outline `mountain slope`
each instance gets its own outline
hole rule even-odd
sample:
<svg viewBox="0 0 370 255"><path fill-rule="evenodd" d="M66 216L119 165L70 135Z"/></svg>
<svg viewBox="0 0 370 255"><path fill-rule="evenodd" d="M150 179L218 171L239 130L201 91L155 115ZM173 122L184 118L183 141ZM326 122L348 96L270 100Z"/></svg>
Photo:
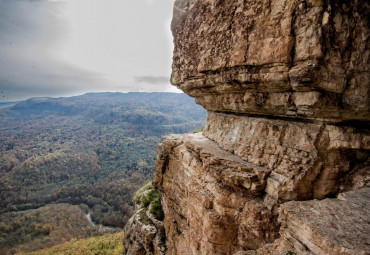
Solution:
<svg viewBox="0 0 370 255"><path fill-rule="evenodd" d="M203 126L207 113L185 94L167 93L92 93L70 98L46 98L26 100L12 107L0 110L0 213L33 209L51 203L62 203L79 204L91 211L93 221L106 225L122 227L127 220L132 210L131 198L134 192L143 184L152 178L155 159L155 148L164 134L187 132Z"/></svg>

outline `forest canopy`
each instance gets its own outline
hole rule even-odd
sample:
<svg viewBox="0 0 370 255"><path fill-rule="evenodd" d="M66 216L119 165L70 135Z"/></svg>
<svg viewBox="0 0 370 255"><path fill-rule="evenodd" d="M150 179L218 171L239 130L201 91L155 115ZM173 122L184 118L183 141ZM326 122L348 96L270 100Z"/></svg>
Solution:
<svg viewBox="0 0 370 255"><path fill-rule="evenodd" d="M154 149L164 135L170 133L182 133L203 127L207 112L185 94L167 93L92 93L81 96L66 98L37 98L23 101L11 107L0 110L0 214L35 209L53 203L66 203L80 206L90 212L94 222L110 226L122 227L128 219L132 211L132 196L141 185L152 179L156 154Z"/></svg>

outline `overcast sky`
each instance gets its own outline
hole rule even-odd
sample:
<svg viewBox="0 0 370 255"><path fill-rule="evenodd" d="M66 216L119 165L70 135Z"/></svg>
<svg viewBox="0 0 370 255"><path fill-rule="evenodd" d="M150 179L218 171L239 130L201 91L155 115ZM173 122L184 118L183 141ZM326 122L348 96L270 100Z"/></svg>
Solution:
<svg viewBox="0 0 370 255"><path fill-rule="evenodd" d="M179 91L174 87L169 84L171 69L172 47L172 36L170 32L170 24L172 13L173 0L0 0L0 101L11 101L38 96L68 96L97 91Z"/></svg>

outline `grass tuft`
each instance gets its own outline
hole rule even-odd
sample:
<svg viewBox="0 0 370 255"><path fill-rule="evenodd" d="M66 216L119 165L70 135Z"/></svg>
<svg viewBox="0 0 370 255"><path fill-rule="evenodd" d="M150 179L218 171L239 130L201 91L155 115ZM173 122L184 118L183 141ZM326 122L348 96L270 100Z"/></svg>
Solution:
<svg viewBox="0 0 370 255"><path fill-rule="evenodd" d="M190 132L194 134L196 133L203 132L204 128L200 128L192 131Z"/></svg>

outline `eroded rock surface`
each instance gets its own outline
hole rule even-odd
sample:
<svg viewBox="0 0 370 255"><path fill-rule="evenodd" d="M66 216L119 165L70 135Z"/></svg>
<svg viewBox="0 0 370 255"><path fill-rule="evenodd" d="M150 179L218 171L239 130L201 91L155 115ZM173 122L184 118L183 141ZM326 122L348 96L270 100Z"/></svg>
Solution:
<svg viewBox="0 0 370 255"><path fill-rule="evenodd" d="M265 201L261 193L266 186L266 181L271 171L266 168L247 162L238 156L222 149L213 141L199 133L180 136L171 136L166 138L158 148L157 171L154 183L162 195L162 203L165 215L164 221L167 237L168 254L230 254L242 247L246 249L255 249L268 242L278 238L277 214L274 212L276 201Z"/></svg>
<svg viewBox="0 0 370 255"><path fill-rule="evenodd" d="M124 231L125 234L124 239L125 255L163 255L166 253L165 236L165 232L163 224L163 212L160 206L160 196L155 188L154 189L151 182L140 189L135 195L133 202L135 206L135 212L126 225Z"/></svg>
<svg viewBox="0 0 370 255"><path fill-rule="evenodd" d="M188 94L196 98L196 101L210 111L216 111L258 114L328 120L341 122L347 120L370 120L369 109L369 71L370 67L369 56L370 51L369 42L369 2L364 0L349 1L319 0L259 0L255 1L213 0L176 0L172 25L175 45L173 64L172 83Z"/></svg>
<svg viewBox="0 0 370 255"><path fill-rule="evenodd" d="M222 142L217 143L207 138L203 134L173 135L164 138L163 143L158 146L157 171L154 182L162 195L162 203L165 215L164 225L166 230L168 254L254 254L246 251L261 248L256 254L285 254L289 251L305 254L337 254L328 252L335 246L335 251L347 251L347 246L356 247L353 251L366 251L365 247L370 248L366 238L367 234L357 235L356 233L370 227L370 223L364 216L356 222L356 217L370 210L369 202L370 188L361 189L360 195L344 194L339 197L355 197L355 201L343 202L336 199L329 199L322 201L314 200L307 202L285 202L292 199L297 200L302 193L307 198L313 198L318 191L329 190L332 182L337 184L334 193L341 184L339 177L340 172L332 170L332 179L324 180L310 162L339 170L340 162L330 165L316 157L309 160L296 160L298 153L291 148L300 148L298 139L306 133L301 130L301 136L293 135L283 143L276 132L274 138L261 135L273 135L268 130L279 130L266 128L272 121L265 119L244 119L234 115L232 124L239 124L240 135L237 131L231 136L226 133L218 134L228 142L233 141L234 145L229 147ZM237 153L238 145L258 145L258 140L268 146L268 142L282 144L289 148L281 151L292 153L282 158L293 164L284 163L284 173L276 173L278 168L259 160L253 161ZM368 186L368 165L361 169L355 168L351 174L355 177L346 179L351 182L356 179L356 186L347 182L347 187L359 188ZM347 235L347 243L340 244L338 236L333 235L338 228L345 233L346 226L353 224ZM254 128L255 133L251 135L242 127L244 121L264 128ZM273 120L272 124L298 128L294 123ZM255 141L237 143L241 136ZM319 230L329 230L326 235L314 234ZM312 144L320 144L315 141L321 137L312 135ZM221 119L222 124L214 126L230 126L228 122ZM282 237L272 245L273 240L279 237L279 227ZM338 220L339 216L349 218L345 221ZM336 223L330 230L326 224ZM326 128L317 128L326 135ZM274 152L270 147L268 159ZM221 148L235 148L232 152ZM309 158L310 153L304 153L305 158ZM309 227L316 225L318 226L311 231ZM305 176L311 176L311 180L304 179ZM318 211L314 208L323 208L326 210ZM212 132L206 127L205 133ZM324 187L315 186L316 182ZM300 193L303 189L310 192ZM337 216L331 215L338 210ZM245 148L239 151L249 152ZM359 249L357 243L363 243ZM315 176L309 172L314 170ZM354 253L337 253L341 254L356 254ZM263 153L268 151L260 148ZM298 170L291 167L299 166ZM302 241L311 245L301 244ZM256 147L250 151L257 151ZM301 225L292 221L299 221ZM363 165L369 164L363 161ZM273 184L279 181L279 185ZM257 159L262 157L252 157Z"/></svg>
<svg viewBox="0 0 370 255"><path fill-rule="evenodd" d="M370 148L370 136L368 132L347 126L336 126L323 123L313 123L241 116L229 114L209 112L206 126L203 133L207 137L217 142L220 147L237 155L247 161L267 169L272 172L267 181L266 193L283 200L298 200L316 198L323 198L329 195L337 193L341 178L352 169L351 164L366 162Z"/></svg>
<svg viewBox="0 0 370 255"><path fill-rule="evenodd" d="M368 187L346 193L340 193L337 199L325 199L321 201L315 200L300 202L292 201L281 205L279 220L281 223L281 237L272 244L255 251L243 252L239 252L239 255L267 255L269 254L282 255L288 254L289 250L301 255L321 254L338 255L345 255L370 254L370 224L368 215L370 214L370 188Z"/></svg>
<svg viewBox="0 0 370 255"><path fill-rule="evenodd" d="M158 149L154 184L162 196L167 254L236 254L369 254L369 220L364 216L369 214L370 150L370 62L370 30L369 26L370 2L365 0L343 1L321 0L175 0L172 27L175 46L173 59L171 83L193 97L209 112L203 133L166 136ZM331 198L345 191L352 191L336 199Z"/></svg>

